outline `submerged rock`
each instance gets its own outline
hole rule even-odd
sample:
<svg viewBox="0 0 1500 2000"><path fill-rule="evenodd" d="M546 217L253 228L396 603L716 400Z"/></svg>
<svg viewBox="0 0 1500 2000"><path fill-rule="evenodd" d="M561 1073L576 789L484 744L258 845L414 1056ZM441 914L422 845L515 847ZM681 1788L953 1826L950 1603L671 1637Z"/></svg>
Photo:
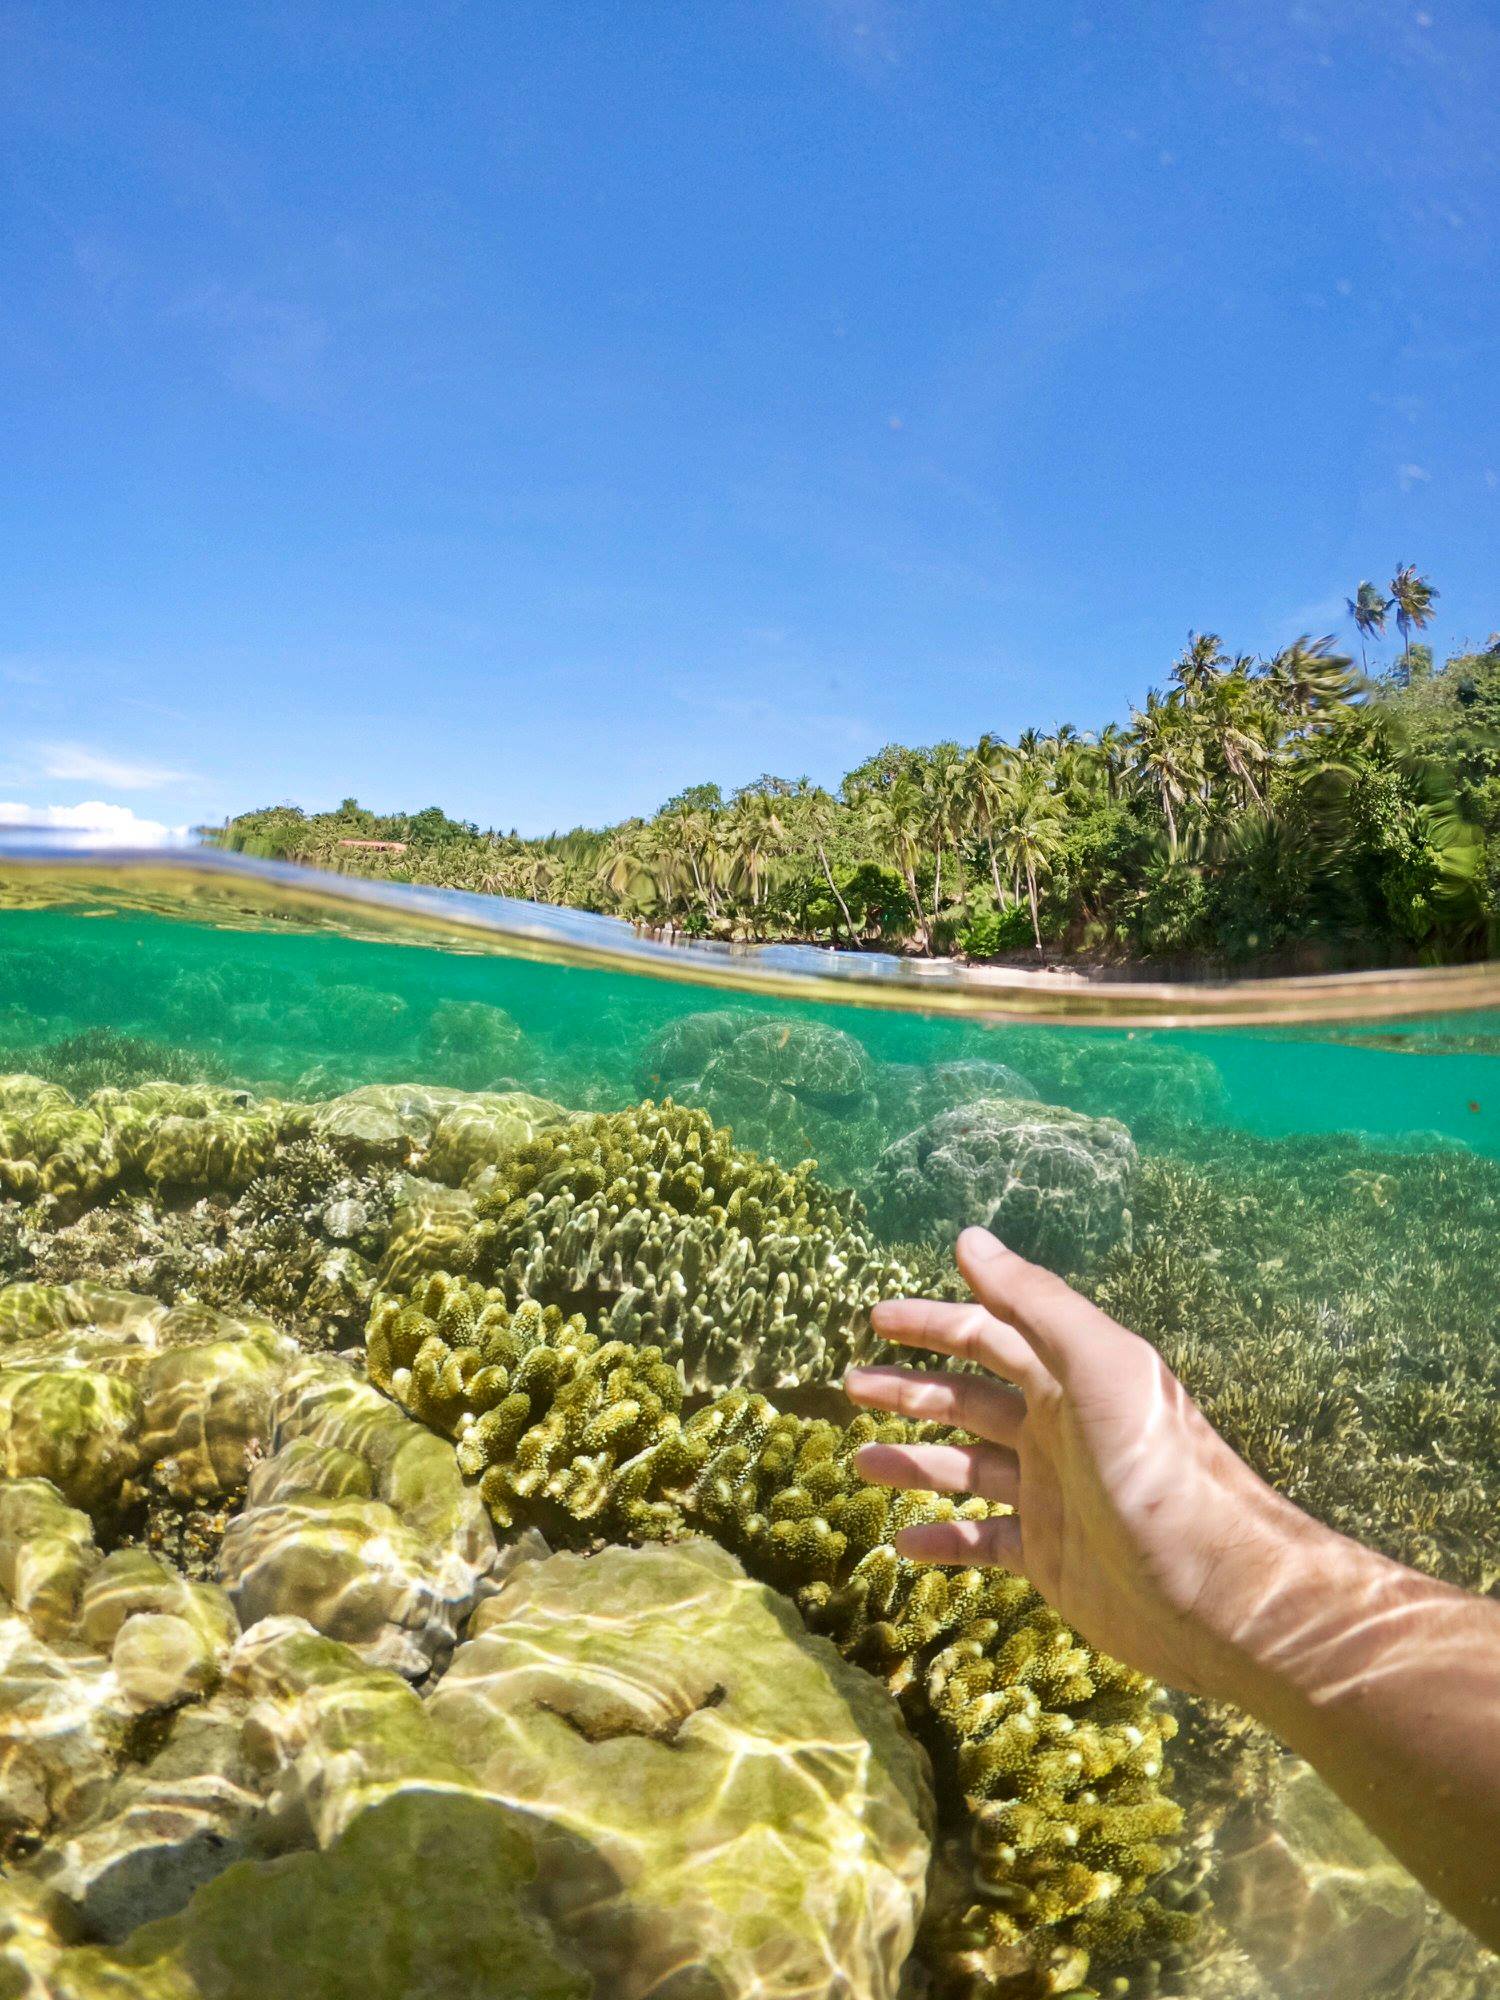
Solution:
<svg viewBox="0 0 1500 2000"><path fill-rule="evenodd" d="M883 1151L872 1173L871 1196L879 1222L891 1234L943 1246L970 1223L988 1227L1021 1255L1064 1270L1077 1270L1130 1234L1128 1198L1138 1156L1129 1131L1113 1119L1095 1119L1058 1107L1005 1098L981 1098L941 1114Z"/></svg>
<svg viewBox="0 0 1500 2000"><path fill-rule="evenodd" d="M431 1702L432 1716L488 1792L525 1813L538 1850L542 1905L613 2000L683 1993L770 1994L798 2000L881 2000L894 1995L920 1919L933 1815L925 1757L909 1737L888 1694L804 1629L788 1602L747 1577L734 1559L707 1542L525 1563L486 1605Z"/></svg>

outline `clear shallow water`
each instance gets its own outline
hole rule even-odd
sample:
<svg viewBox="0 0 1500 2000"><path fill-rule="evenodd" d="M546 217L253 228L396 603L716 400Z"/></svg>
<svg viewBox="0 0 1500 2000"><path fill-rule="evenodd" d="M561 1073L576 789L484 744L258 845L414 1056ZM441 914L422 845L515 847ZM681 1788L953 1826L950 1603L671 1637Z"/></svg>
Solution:
<svg viewBox="0 0 1500 2000"><path fill-rule="evenodd" d="M777 990L755 990L755 961L631 951L615 928L521 911L510 933L470 927L463 899L426 898L408 911L268 870L203 885L158 863L134 870L11 871L0 921L0 1071L37 1075L67 1092L42 1119L20 1086L0 1106L0 1277L14 1284L94 1282L169 1304L263 1312L311 1353L341 1352L429 1429L460 1439L475 1410L414 1387L421 1372L369 1332L384 1299L421 1299L433 1273L581 1316L598 1337L660 1348L696 1407L748 1387L807 1422L845 1421L832 1385L849 1356L870 1351L867 1300L886 1291L952 1287L951 1235L972 1219L1060 1269L1164 1350L1216 1421L1267 1477L1333 1524L1471 1588L1500 1576L1496 1225L1500 1218L1500 1012L1451 1006L1452 983L1392 982L1386 1019L1367 980L1286 997L1158 999L1154 1018L1207 1017L1201 1027L1143 1025L1139 991L1126 1026L1038 1021L1035 995L896 975L851 996L772 955ZM951 1916L922 1934L907 1977L937 1992L1470 1993L1499 1991L1493 1969L1255 1734L1194 1704L1170 1702L1180 1729L1164 1758L1183 1825L1117 1872L1140 1874L1121 1903L1166 1912L1158 1926L1113 1927L1026 1859L977 1892L989 1957ZM682 1525L718 1537L898 1692L935 1771L940 1823L955 1853L968 1839L964 1747L922 1690L937 1640L886 1659L826 1609L853 1559L771 1546L699 1512ZM485 1496L506 1537L538 1527L555 1547L641 1540L640 1518L584 1501L576 1484L516 1499L512 1466L495 1462ZM710 1248L671 1176L727 1131L704 1175L750 1191ZM98 1534L189 1546L145 1497L96 1502ZM950 1851L930 1907L967 1907ZM1064 990L1047 1004L1062 1016L1112 1003ZM194 1525L207 1575L216 1561L213 1522ZM230 1483L218 1511L232 1519L245 1496ZM139 1091L166 1077L179 1097Z"/></svg>

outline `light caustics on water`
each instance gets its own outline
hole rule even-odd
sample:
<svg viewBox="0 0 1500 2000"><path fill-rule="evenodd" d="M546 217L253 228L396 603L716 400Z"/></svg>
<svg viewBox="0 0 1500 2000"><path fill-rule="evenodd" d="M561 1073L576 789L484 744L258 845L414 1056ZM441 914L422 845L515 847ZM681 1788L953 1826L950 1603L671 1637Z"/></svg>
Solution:
<svg viewBox="0 0 1500 2000"><path fill-rule="evenodd" d="M656 1993L679 1964L709 1965L720 1993L891 1995L914 1957L933 1995L1483 1993L1495 1970L1278 1748L1241 1720L1164 1693L1085 1647L1014 1578L928 1572L893 1557L895 1528L952 1503L863 1487L839 1375L876 1351L869 1306L896 1292L955 1293L953 1234L983 1220L1155 1342L1235 1448L1310 1511L1439 1577L1485 1589L1500 1575L1496 1224L1500 1219L1500 978L1493 966L1179 987L979 972L817 952L666 945L581 913L351 880L190 850L128 858L12 843L0 853L0 1452L0 1718L0 1959L58 1994L154 1994L135 1935L145 1920L174 1997L264 1896L270 1825L299 1850L243 1979L277 1978L293 1932L316 1962L329 1898L360 1908L372 1847L411 1890L402 1918L469 1992ZM480 1892L455 1852L488 1854ZM407 1703L390 1741L367 1719Z"/></svg>

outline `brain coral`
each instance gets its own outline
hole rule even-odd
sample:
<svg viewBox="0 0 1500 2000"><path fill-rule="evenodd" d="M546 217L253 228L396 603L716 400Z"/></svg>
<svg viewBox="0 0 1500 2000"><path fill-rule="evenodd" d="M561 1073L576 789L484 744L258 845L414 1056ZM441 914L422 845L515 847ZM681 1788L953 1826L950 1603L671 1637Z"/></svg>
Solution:
<svg viewBox="0 0 1500 2000"><path fill-rule="evenodd" d="M542 1132L500 1162L478 1199L470 1262L477 1275L498 1283L508 1296L589 1311L611 1335L659 1343L697 1388L734 1380L768 1384L831 1378L870 1348L868 1310L880 1297L914 1289L913 1278L866 1232L855 1203L823 1187L806 1166L789 1171L739 1150L702 1112L650 1103L622 1112L585 1117Z"/></svg>
<svg viewBox="0 0 1500 2000"><path fill-rule="evenodd" d="M1076 1270L1129 1234L1128 1196L1138 1157L1129 1131L1115 1120L1091 1118L1059 1107L986 1096L946 1111L888 1147L875 1163L869 1191L877 1220L892 1234L945 1245L967 1224L987 1225L1020 1254L1064 1270Z"/></svg>
<svg viewBox="0 0 1500 2000"><path fill-rule="evenodd" d="M367 1344L370 1376L413 1413L457 1440L458 1459L501 1524L534 1520L555 1536L582 1529L637 1541L700 1531L740 1557L750 1572L792 1594L811 1627L887 1682L928 1744L941 1779L967 1801L975 1877L984 1902L965 1908L956 1930L1025 1950L1032 1991L1042 1963L1078 1968L1091 1950L1107 1963L1171 1928L1144 1890L1170 1860L1179 1814L1161 1790L1163 1744L1173 1730L1152 1683L1083 1646L1026 1584L997 1570L939 1571L901 1561L890 1542L908 1521L952 1515L955 1503L928 1494L893 1494L864 1485L851 1464L854 1450L871 1439L935 1433L864 1416L843 1427L780 1413L763 1397L736 1388L684 1419L682 1379L659 1347L599 1338L581 1318L436 1275L407 1300L384 1299L372 1314Z"/></svg>
<svg viewBox="0 0 1500 2000"><path fill-rule="evenodd" d="M613 2000L666 2000L691 1961L702 1993L775 1994L782 2000L893 2000L923 1905L932 1809L925 1762L886 1692L805 1631L791 1606L709 1541L522 1562L481 1610L429 1705L460 1761L489 1792L522 1812L537 1849L542 1908Z"/></svg>

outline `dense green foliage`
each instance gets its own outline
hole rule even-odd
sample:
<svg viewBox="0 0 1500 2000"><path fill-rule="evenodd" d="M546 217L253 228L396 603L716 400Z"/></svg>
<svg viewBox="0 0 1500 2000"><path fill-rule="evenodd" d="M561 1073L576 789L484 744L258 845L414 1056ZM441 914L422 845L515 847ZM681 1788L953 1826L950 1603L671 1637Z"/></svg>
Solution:
<svg viewBox="0 0 1500 2000"><path fill-rule="evenodd" d="M837 791L766 775L726 797L715 783L691 786L649 818L540 838L480 831L438 811L379 816L347 798L336 812L310 814L288 805L238 815L213 837L234 850L411 882L514 895L618 914L692 935L889 946L978 957L1077 951L1104 958L1294 955L1310 949L1341 959L1452 959L1489 950L1500 912L1500 645L1452 656L1440 670L1410 635L1429 621L1434 590L1413 570L1399 571L1389 601L1367 583L1349 603L1365 650L1392 611L1407 644L1395 667L1373 681L1325 642L1299 641L1268 661L1226 655L1216 634L1192 635L1164 694L1152 689L1126 729L1025 731L1014 745L986 734L976 745L889 746L846 775Z"/></svg>

